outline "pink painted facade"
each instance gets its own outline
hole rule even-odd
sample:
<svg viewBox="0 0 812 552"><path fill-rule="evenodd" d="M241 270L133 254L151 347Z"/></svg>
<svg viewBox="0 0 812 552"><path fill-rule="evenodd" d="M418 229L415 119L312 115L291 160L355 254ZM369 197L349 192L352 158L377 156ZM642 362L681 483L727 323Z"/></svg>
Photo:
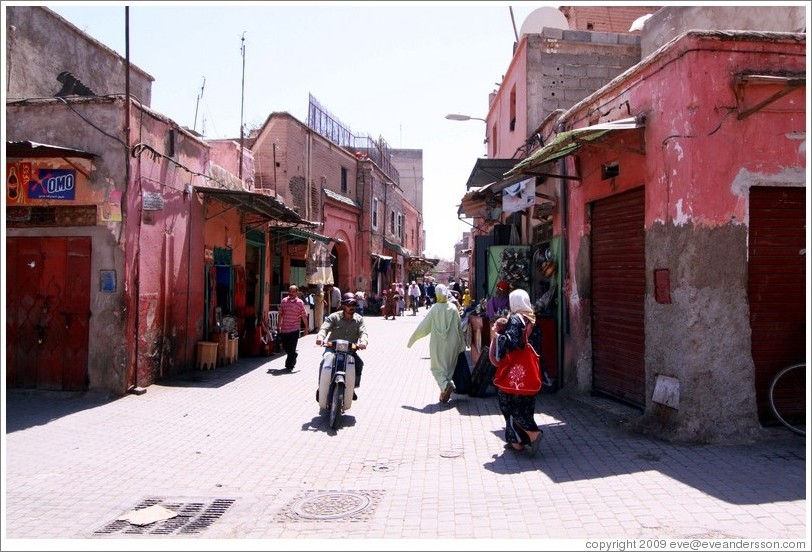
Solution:
<svg viewBox="0 0 812 552"><path fill-rule="evenodd" d="M528 77L528 35L523 35L519 41L511 61L502 80L502 85L490 103L487 116L488 158L512 158L517 150L524 145L532 129L528 128L528 115L531 111L528 101L527 81Z"/></svg>
<svg viewBox="0 0 812 552"><path fill-rule="evenodd" d="M191 172L205 174L208 148L201 141L168 124L165 119L144 108L142 113L134 102L130 107L130 127L139 129L141 142L131 144L133 155L128 155L120 142L98 132L86 133L80 121L89 121L121 137L123 128L109 125L109 121L126 121L126 102L120 97L102 100L72 100L69 110L62 101L50 100L7 107L6 131L8 140L48 141L94 154L89 172L77 181L78 191L74 200L26 200L29 207L49 206L57 210L81 206L94 208L98 214L95 224L79 226L79 221L66 218L56 226L26 223L9 223L7 233L8 239L35 237L45 243L64 234L90 239L90 281L76 282L89 290L88 350L85 388L124 394L128 388L144 386L191 367L195 360L195 343L202 338L203 254L203 211L187 188ZM178 146L171 162L164 146L169 138ZM112 276L114 283L103 286L99 280L101 273ZM33 158L8 161L41 163L34 149ZM9 343L10 348L25 344ZM82 113L80 120L73 113Z"/></svg>
<svg viewBox="0 0 812 552"><path fill-rule="evenodd" d="M770 376L759 363L755 335L762 330L752 312L760 300L748 285L748 268L758 251L748 253L750 214L757 207L751 200L753 187L794 190L806 188L805 34L691 31L671 43L565 113L559 121L565 131L635 116L644 124L637 130L612 131L598 146L586 143L565 160L567 174L581 177L566 186L568 210L564 224L566 248L566 298L571 331L564 341L565 361L571 384L584 391L590 390L601 362L594 357L602 339L594 333L596 261L592 256L598 236L591 217L601 203L633 190L643 190L644 258L645 297L638 307L642 316L644 379L640 389L644 413L637 426L672 440L699 441L745 441L759 436L759 419L765 421L763 392ZM666 289L658 288L654 279L655 272L665 275ZM608 178L602 172L609 165L620 173ZM665 402L660 392L667 387L671 396ZM776 350L774 356L794 353Z"/></svg>
<svg viewBox="0 0 812 552"><path fill-rule="evenodd" d="M553 67L570 69L570 76L590 70L600 45L573 44L592 34L592 41L606 42L608 28L598 28L598 12L575 13L579 8L561 8L570 20L592 21L596 34L545 29L538 44L547 44L539 57L532 54L530 34L516 46L515 56L498 91L491 94L488 118L489 159L516 158L513 175L478 191L473 188L463 197L461 209L474 215L476 228L470 234L472 288L479 289L474 276L485 257L476 251L499 239L499 223L517 223L522 243L535 247L546 241L555 265L550 281L555 288L559 386L575 393L606 396L639 408L642 413L635 428L670 440L694 442L745 442L764 435L763 429L775 424L766 399L770 378L783 366L803 359L806 330L805 209L806 191L806 43L794 8L759 11L736 8L663 8L650 17L643 38L648 42L669 35L668 43L587 92L588 83L566 78L544 83L522 73L554 75ZM517 220L498 213L501 189L518 177L535 177L537 203ZM723 19L726 29L757 29L753 31L686 31ZM569 105L555 105L566 93L556 87L565 81L571 86L570 97L585 92ZM520 129L525 122L526 143L511 140L510 125ZM531 278L540 274L542 248L535 254ZM613 127L599 134L587 128L614 123ZM636 37L617 35L618 46ZM571 143L570 149L556 149L560 140ZM557 58L567 43L567 57ZM518 92L526 82L528 95Z"/></svg>

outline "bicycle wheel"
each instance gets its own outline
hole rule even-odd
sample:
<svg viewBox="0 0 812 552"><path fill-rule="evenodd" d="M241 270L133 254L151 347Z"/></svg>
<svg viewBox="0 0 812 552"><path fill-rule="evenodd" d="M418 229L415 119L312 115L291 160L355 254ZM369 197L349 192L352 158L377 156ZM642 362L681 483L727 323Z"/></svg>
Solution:
<svg viewBox="0 0 812 552"><path fill-rule="evenodd" d="M771 381L768 394L770 406L775 417L786 427L797 434L805 435L806 413L806 363L799 363L784 368L777 373Z"/></svg>

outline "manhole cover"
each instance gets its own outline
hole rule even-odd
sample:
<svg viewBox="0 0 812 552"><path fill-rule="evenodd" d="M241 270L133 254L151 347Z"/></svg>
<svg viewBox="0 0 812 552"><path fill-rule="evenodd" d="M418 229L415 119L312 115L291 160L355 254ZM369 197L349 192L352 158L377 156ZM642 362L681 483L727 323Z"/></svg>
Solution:
<svg viewBox="0 0 812 552"><path fill-rule="evenodd" d="M333 521L337 520L364 521L370 518L381 499L384 491L351 491L330 490L326 491L310 491L300 495L295 499L281 512L277 514L275 520L279 522L292 521Z"/></svg>
<svg viewBox="0 0 812 552"><path fill-rule="evenodd" d="M304 519L334 519L354 515L366 509L370 504L369 497L350 492L328 492L306 498L293 505L292 511Z"/></svg>
<svg viewBox="0 0 812 552"><path fill-rule="evenodd" d="M462 456L463 452L460 450L447 450L443 451L440 451L439 455L444 458L456 458Z"/></svg>

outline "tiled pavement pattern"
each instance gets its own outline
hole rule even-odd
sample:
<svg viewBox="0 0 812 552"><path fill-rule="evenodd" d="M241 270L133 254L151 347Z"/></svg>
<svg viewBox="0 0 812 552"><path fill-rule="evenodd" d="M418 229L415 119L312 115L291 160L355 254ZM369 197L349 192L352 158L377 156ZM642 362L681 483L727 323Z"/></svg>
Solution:
<svg viewBox="0 0 812 552"><path fill-rule="evenodd" d="M632 433L623 422L636 412L596 399L577 399L562 392L538 395L536 416L544 431L544 441L535 459L503 450L503 422L494 395L481 399L454 395L449 405L438 405L439 390L428 370L428 337L407 350L405 342L425 311L417 315L391 320L367 316L371 347L362 353L366 365L358 399L336 432L330 430L315 401L319 349L312 334L300 339L298 365L292 373L284 373L284 356L242 359L235 364L150 386L145 394L111 399L96 393L80 395L17 391L6 393L4 459L4 550L13 548L17 539L86 539L96 547L113 548L118 539L346 539L536 539L539 549L547 539L734 538L809 539L805 440L779 428L769 428L756 444L720 446L672 444ZM125 513L152 503L188 513L184 517L143 527L115 521ZM164 549L166 544L142 542L144 549Z"/></svg>

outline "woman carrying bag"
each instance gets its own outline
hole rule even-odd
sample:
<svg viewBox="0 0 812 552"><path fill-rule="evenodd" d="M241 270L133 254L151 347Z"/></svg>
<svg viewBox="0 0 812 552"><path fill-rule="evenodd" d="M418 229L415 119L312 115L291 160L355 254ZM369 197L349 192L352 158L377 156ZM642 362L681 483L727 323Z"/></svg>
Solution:
<svg viewBox="0 0 812 552"><path fill-rule="evenodd" d="M505 435L507 450L528 452L530 456L535 456L538 451L543 433L534 420L535 396L541 388L541 381L539 367L539 355L527 340L535 323L535 315L526 291L518 289L509 294L510 314L508 318L499 318L492 327L492 337L489 349L489 360L496 368L493 383L497 390L498 403L506 422Z"/></svg>

